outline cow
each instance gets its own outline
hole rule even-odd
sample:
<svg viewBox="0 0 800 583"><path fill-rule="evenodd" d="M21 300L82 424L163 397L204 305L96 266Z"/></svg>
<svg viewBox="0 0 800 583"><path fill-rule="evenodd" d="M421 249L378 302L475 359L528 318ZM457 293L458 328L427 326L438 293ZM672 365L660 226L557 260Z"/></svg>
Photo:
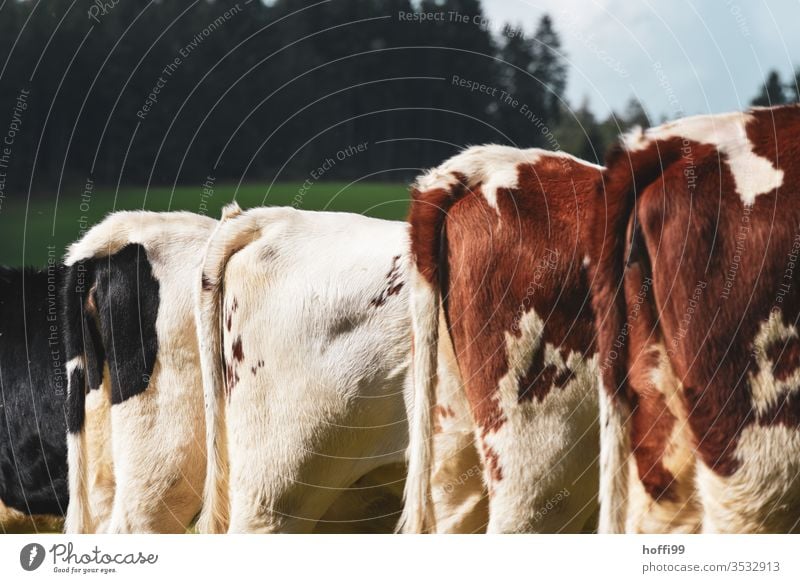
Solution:
<svg viewBox="0 0 800 583"><path fill-rule="evenodd" d="M207 247L202 274L197 283L197 325L201 346L201 362L205 395L208 462L203 508L197 523L199 532L312 532L351 484L366 475L394 467L377 482L401 484L405 474L404 456L408 441L406 400L410 354L410 319L407 294L408 228L405 223L380 220L347 213L313 212L286 207L256 208L243 212L235 203L227 208Z"/></svg>
<svg viewBox="0 0 800 583"><path fill-rule="evenodd" d="M200 509L205 460L202 383L194 321L193 281L199 269L205 244L217 221L210 218L186 212L163 213L127 211L112 214L69 247L65 260L67 268L62 286L62 320L67 378L67 447L70 499L65 524L67 533L107 532L112 533L184 533Z"/></svg>
<svg viewBox="0 0 800 583"><path fill-rule="evenodd" d="M0 267L0 529L28 527L36 529L56 525L66 511L68 502L65 415L66 375L59 323L58 287L63 277L63 268L52 258L45 269Z"/></svg>
<svg viewBox="0 0 800 583"><path fill-rule="evenodd" d="M600 167L559 152L489 145L470 147L418 178L413 187L409 219L411 226L411 306L414 343L413 362L413 409L410 415L409 465L403 521L404 532L440 532L439 489L430 483L448 464L465 477L477 472L481 479L472 480L472 494L465 487L459 499L477 509L484 486L488 500L487 532L577 532L594 527L597 505L598 455L597 362L585 259L589 251L584 237ZM437 449L454 429L465 461Z"/></svg>
<svg viewBox="0 0 800 583"><path fill-rule="evenodd" d="M800 310L796 266L800 244L800 106L795 105L723 114L690 117L627 134L607 155L606 168L598 182L590 249L593 306L598 334L601 379L601 532L644 532L787 533L800 531L800 339L797 327Z"/></svg>

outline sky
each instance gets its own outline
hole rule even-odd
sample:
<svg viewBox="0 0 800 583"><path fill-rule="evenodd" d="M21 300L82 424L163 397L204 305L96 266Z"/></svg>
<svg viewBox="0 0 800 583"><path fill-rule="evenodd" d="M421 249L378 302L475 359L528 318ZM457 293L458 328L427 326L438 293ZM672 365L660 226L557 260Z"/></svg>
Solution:
<svg viewBox="0 0 800 583"><path fill-rule="evenodd" d="M567 93L570 104L577 106L587 99L591 110L602 118L612 110L621 112L631 97L637 97L655 122L687 115L744 109L757 93L769 69L777 69L786 83L793 78L793 71L800 63L800 0L483 0L484 10L492 28L498 32L506 21L519 24L530 34L542 13L550 13L562 41L562 49L570 65Z"/></svg>

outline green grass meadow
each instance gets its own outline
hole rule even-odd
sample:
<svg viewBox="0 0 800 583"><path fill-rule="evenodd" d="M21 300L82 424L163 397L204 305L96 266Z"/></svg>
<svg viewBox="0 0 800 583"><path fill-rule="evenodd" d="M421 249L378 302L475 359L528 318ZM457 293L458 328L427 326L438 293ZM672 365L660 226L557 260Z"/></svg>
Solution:
<svg viewBox="0 0 800 583"><path fill-rule="evenodd" d="M67 245L79 237L84 230L99 222L108 214L116 210L149 210L156 211L183 210L202 213L213 218L219 217L221 208L235 199L243 209L259 206L292 206L304 210L321 210L351 212L378 218L404 220L408 211L409 193L406 184L376 183L291 183L241 185L237 190L236 184L167 188L146 188L126 187L117 190L90 186L84 190L63 193L60 199L40 197L27 201L25 195L8 195L0 208L0 264L10 266L44 266L50 257L60 260Z"/></svg>

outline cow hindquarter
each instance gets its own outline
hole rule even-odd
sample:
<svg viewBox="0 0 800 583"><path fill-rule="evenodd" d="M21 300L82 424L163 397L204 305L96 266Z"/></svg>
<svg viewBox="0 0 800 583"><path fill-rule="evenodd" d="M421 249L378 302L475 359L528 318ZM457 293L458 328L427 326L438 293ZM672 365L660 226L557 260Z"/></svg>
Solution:
<svg viewBox="0 0 800 583"><path fill-rule="evenodd" d="M347 488L377 468L402 464L407 435L403 397L409 350L407 306L402 286L405 271L404 246L397 240L397 256L390 253L365 263L358 253L350 257L344 236L317 246L307 233L305 246L264 237L233 255L226 268L223 307L223 347L225 366L231 505L230 532L310 532ZM347 520L340 508L331 514L331 521ZM380 248L382 242L373 235L370 245ZM356 231L349 233L350 239L359 237ZM338 529L328 523L327 531ZM351 524L337 530L350 530Z"/></svg>
<svg viewBox="0 0 800 583"><path fill-rule="evenodd" d="M763 287L752 281L756 303L761 307L752 311L753 321L741 324L742 332L729 335L739 346L731 357L721 353L724 343L709 360L717 361L718 378L711 378L703 383L704 390L690 389L687 393L692 425L699 452L697 484L704 511L703 531L708 532L750 532L791 533L800 531L800 345L796 323L800 313L797 292L793 291L774 304L773 286ZM770 253L777 263L785 264L791 248L784 246L785 253ZM775 278L762 274L767 279L775 282Z"/></svg>
<svg viewBox="0 0 800 583"><path fill-rule="evenodd" d="M685 404L682 399L682 385L672 369L668 350L672 350L674 343L663 337L657 322L653 293L653 277L647 257L642 257L626 268L624 291L628 308L626 334L629 368L628 384L632 393L631 414L627 424L631 448L628 477L629 481L626 532L642 533L697 532L700 528L702 516L695 490L695 463Z"/></svg>
<svg viewBox="0 0 800 583"><path fill-rule="evenodd" d="M733 146L722 140L715 149L686 139L680 159L662 173L660 181L645 190L638 210L653 271L653 291L658 311L661 348L653 369L669 370L669 374L657 373L659 392L673 416L672 431L664 431L655 420L643 425L647 431L664 434L666 468L674 477L678 492L686 492L686 508L694 502L680 475L691 476L683 452L688 447L695 459L694 498L700 510L698 526L705 532L797 532L800 521L800 347L796 325L800 312L800 302L794 269L800 245L800 212L796 203L800 166L793 144L800 121L798 108L785 108L716 120L717 124L743 127ZM720 164L719 150L734 152ZM676 437L687 446L676 450ZM632 367L631 378L642 378Z"/></svg>
<svg viewBox="0 0 800 583"><path fill-rule="evenodd" d="M87 449L87 466L86 478L88 482L88 509L93 531L97 533L107 532L110 524L113 508L116 486L114 471L111 430L111 396L109 383L103 383L98 388L89 391L86 396L85 437ZM103 378L109 378L106 364Z"/></svg>
<svg viewBox="0 0 800 583"><path fill-rule="evenodd" d="M703 392L694 387L687 395L692 407L701 460L698 470L698 483L705 510L704 530L711 532L800 532L800 343L797 325L800 318L800 292L796 270L800 243L800 208L797 197L800 187L800 152L796 143L800 124L800 108L793 106L753 112L747 128L747 145L762 167L757 173L751 168L747 183L742 178L747 166L730 161L731 180L724 171L726 207L724 233L728 243L720 248L724 269L713 282L721 302L716 324L720 344L708 359L717 364L718 374L703 378Z"/></svg>
<svg viewBox="0 0 800 583"><path fill-rule="evenodd" d="M65 343L69 355L68 426L71 495L67 524L68 532L184 532L200 508L205 460L202 388L194 320L193 283L198 279L203 246L216 223L212 219L187 213L122 212L112 214L71 246L67 252L68 280L63 287Z"/></svg>
<svg viewBox="0 0 800 583"><path fill-rule="evenodd" d="M797 396L800 385L800 352L795 321L798 316L797 305L787 303L773 311L764 310L763 300L773 297L772 286L762 286L742 275L741 285L754 290L755 305L762 303L762 309L743 310L735 301L729 306L714 299L700 302L695 324L689 329L672 359L676 377L673 383L680 390L680 418L675 427L685 424L687 436L682 438L695 455L695 498L701 511L701 527L704 532L752 533L757 532L789 533L797 531L800 520L800 421ZM665 315L662 326L673 334L683 335L681 324L675 319ZM709 298L721 298L720 281L708 283Z"/></svg>
<svg viewBox="0 0 800 583"><path fill-rule="evenodd" d="M503 212L512 217L516 209L502 206L498 217L494 209L486 209L479 193L460 202L448 219L449 272L448 293L445 302L450 331L475 426L475 437L489 494L489 532L580 532L596 513L598 439L596 378L597 358L589 346L588 287L580 272L581 257L575 257L574 243L557 240L531 242L542 230L540 214L525 212L523 231L517 231L517 219L503 219ZM573 229L566 237L577 236Z"/></svg>

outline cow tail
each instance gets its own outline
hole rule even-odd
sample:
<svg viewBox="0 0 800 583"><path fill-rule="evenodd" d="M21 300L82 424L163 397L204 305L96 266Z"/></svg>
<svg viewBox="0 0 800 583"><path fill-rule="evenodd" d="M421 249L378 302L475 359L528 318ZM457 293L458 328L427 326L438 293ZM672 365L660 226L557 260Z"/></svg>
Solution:
<svg viewBox="0 0 800 583"><path fill-rule="evenodd" d="M98 366L102 366L102 357L98 352L102 350L97 343L98 333L89 302L89 290L95 277L92 261L80 261L67 268L61 291L62 319L62 331L67 367L67 389L66 410L69 502L64 527L66 533L91 533L95 528L89 506L89 496L87 480L87 448L85 432L85 399L87 390L100 382L95 373Z"/></svg>
<svg viewBox="0 0 800 583"><path fill-rule="evenodd" d="M637 128L609 152L606 159L606 168L598 188L598 198L589 247L593 253L590 276L600 363L599 397L601 430L599 499L600 511L598 530L602 533L621 533L625 531L628 497L628 478L631 450L629 422L633 404L628 386L628 310L624 287L626 265L639 259L631 253L646 253L646 249L635 249L629 244L628 233L636 233L637 197L662 173L664 168L680 157L680 149L661 143L656 146L630 148L629 144L642 144L646 136Z"/></svg>
<svg viewBox="0 0 800 583"><path fill-rule="evenodd" d="M439 308L442 295L445 291L446 266L446 243L445 220L449 209L464 190L464 178L440 174L435 169L419 179L413 190L410 210L412 262L410 300L413 338L412 349L411 389L406 395L409 426L409 443L407 451L408 472L404 493L404 507L397 529L406 533L436 532L436 524L431 492L431 474L433 459L433 424L432 413L436 398L439 327Z"/></svg>
<svg viewBox="0 0 800 583"><path fill-rule="evenodd" d="M224 299L223 283L226 265L231 256L252 240L257 233L252 221L231 220L243 211L234 203L224 208L221 220L209 241L207 246L197 293L195 314L199 344L206 416L206 443L208 456L202 509L197 521L197 530L202 533L221 533L227 531L229 520L229 500L228 491L229 473L225 408L225 367L223 351L222 306Z"/></svg>
<svg viewBox="0 0 800 583"><path fill-rule="evenodd" d="M600 383L599 405L600 409L600 467L599 498L600 512L598 522L598 532L606 534L624 533L627 513L629 458L631 451L629 432L627 425L629 410L616 395L609 395L604 387L604 383Z"/></svg>
<svg viewBox="0 0 800 583"><path fill-rule="evenodd" d="M435 531L435 521L432 510L430 477L433 458L432 446L431 411L435 401L435 392L438 339L438 314L439 292L438 287L427 282L414 264L412 268L410 303L412 312L413 352L411 377L412 385L410 398L407 403L409 426L409 443L407 451L408 472L404 492L405 502L399 528L408 533L420 533L427 530Z"/></svg>

